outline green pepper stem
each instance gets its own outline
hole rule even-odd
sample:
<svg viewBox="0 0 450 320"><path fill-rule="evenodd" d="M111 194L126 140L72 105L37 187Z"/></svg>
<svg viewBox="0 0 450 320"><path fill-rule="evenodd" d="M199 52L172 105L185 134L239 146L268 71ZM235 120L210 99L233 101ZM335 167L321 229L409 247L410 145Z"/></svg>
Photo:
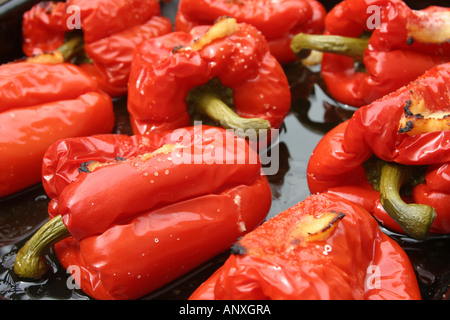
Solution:
<svg viewBox="0 0 450 320"><path fill-rule="evenodd" d="M41 279L48 270L48 266L45 255L48 250L56 243L70 236L70 234L63 222L62 217L59 215L49 221L40 228L26 243L19 251L16 257L14 268L15 273L20 277L34 279Z"/></svg>
<svg viewBox="0 0 450 320"><path fill-rule="evenodd" d="M400 189L411 174L412 167L400 165L392 163L385 163L381 169L380 192L380 199L383 206L386 211L402 228L410 237L417 239L422 240L428 237L432 223L436 217L436 213L434 208L430 206L421 204L408 204L404 202L400 195Z"/></svg>
<svg viewBox="0 0 450 320"><path fill-rule="evenodd" d="M217 96L214 94L204 92L197 95L195 102L197 111L220 123L220 125L227 129L243 129L241 130L254 129L258 134L260 129L270 129L270 123L268 120L257 118L243 118L238 115L226 104Z"/></svg>
<svg viewBox="0 0 450 320"><path fill-rule="evenodd" d="M63 55L64 59L64 61L68 61L78 53L82 50L84 49L84 40L82 36L75 36L64 42L65 43L55 50L58 51Z"/></svg>
<svg viewBox="0 0 450 320"><path fill-rule="evenodd" d="M302 55L303 51L314 50L322 52L332 53L352 57L358 60L362 60L364 52L368 45L369 39L347 37L334 35L316 35L300 33L293 37L291 44L291 50L297 55Z"/></svg>
<svg viewBox="0 0 450 320"><path fill-rule="evenodd" d="M78 37L73 37L67 41L61 46L57 49L51 52L48 52L27 58L26 61L33 63L39 63L46 64L48 63L53 64L57 64L65 62L72 62L73 59L78 57L82 52L84 57L86 56L84 50L84 39L80 36L76 36Z"/></svg>

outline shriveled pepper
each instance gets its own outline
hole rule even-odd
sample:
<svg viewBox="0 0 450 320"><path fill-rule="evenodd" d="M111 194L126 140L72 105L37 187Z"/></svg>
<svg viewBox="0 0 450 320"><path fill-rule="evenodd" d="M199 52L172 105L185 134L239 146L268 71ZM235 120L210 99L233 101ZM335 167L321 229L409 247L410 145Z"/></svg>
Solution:
<svg viewBox="0 0 450 320"><path fill-rule="evenodd" d="M99 91L96 82L78 67L65 62L61 51L23 61L5 64L0 66L0 197L10 195L40 182L42 159L47 148L59 139L72 137L112 132L114 124L114 118L113 105L110 97L104 93Z"/></svg>
<svg viewBox="0 0 450 320"><path fill-rule="evenodd" d="M419 300L421 296L414 271L407 255L399 245L380 230L377 222L366 210L336 195L324 193L313 195L294 206L280 213L240 239L231 249L231 255L223 265L191 295L190 299L245 300L295 300L398 300Z"/></svg>
<svg viewBox="0 0 450 320"><path fill-rule="evenodd" d="M331 95L340 102L356 107L368 104L396 90L412 81L434 66L450 61L450 8L431 6L422 10L411 10L402 0L344 0L334 7L327 15L325 21L325 35L318 36L299 34L293 38L292 47L294 52L300 52L305 49L324 51L321 67L321 73Z"/></svg>
<svg viewBox="0 0 450 320"><path fill-rule="evenodd" d="M450 234L450 177L449 173L450 149L450 85L450 62L433 68L408 85L356 111L351 118L326 134L316 147L310 158L307 170L309 188L312 193L327 191L337 193L363 206L387 227L419 239L426 239L429 234Z"/></svg>
<svg viewBox="0 0 450 320"><path fill-rule="evenodd" d="M127 93L127 85L134 48L145 39L155 37L172 31L172 25L169 19L161 16L160 3L156 0L147 1L109 0L69 0L63 3L48 1L39 3L23 15L23 50L27 57L47 51L52 51L61 46L68 37L81 26L84 42L84 51L79 54L80 58L75 62L98 81L101 89L113 96L119 96ZM77 26L78 21L81 25Z"/></svg>
<svg viewBox="0 0 450 320"><path fill-rule="evenodd" d="M284 0L278 1L256 0L235 1L213 0L180 0L175 22L175 30L180 31L189 32L194 26L203 25L212 25L216 19L223 16L229 16L235 18L238 22L242 22L250 24L254 26L263 33L269 44L271 53L277 58L280 63L285 63L294 61L296 57L290 48L290 43L294 35L301 32L309 34L322 34L324 27L324 23L326 11L322 4L318 1L312 0Z"/></svg>
<svg viewBox="0 0 450 320"><path fill-rule="evenodd" d="M221 18L212 26L199 26L192 29L190 33L175 32L143 42L137 49L133 60L129 83L128 108L134 133L139 134L168 130L189 125L191 121L200 120L207 124L213 124L228 128L245 130L250 129L260 130L280 127L290 108L291 95L288 82L281 66L270 52L266 41L261 33L251 25L236 22L235 18Z"/></svg>
<svg viewBox="0 0 450 320"><path fill-rule="evenodd" d="M247 142L224 129L204 126L196 126L145 136L101 135L63 140L53 145L46 154L43 166L43 185L51 200L49 207L50 220L18 252L14 269L19 276L29 278L40 278L48 271L44 253L55 241L55 251L63 267L80 271L74 278L85 293L96 299L133 299L138 298L164 285L226 250L241 236L259 225L267 215L271 204L271 191L266 176L261 174L261 165L258 155Z"/></svg>

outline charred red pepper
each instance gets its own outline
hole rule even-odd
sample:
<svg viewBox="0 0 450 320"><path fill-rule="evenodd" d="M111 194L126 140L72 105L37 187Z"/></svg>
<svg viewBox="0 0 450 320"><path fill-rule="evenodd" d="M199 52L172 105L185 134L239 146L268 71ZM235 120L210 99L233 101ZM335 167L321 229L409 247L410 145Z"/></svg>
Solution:
<svg viewBox="0 0 450 320"><path fill-rule="evenodd" d="M203 25L212 25L216 19L223 16L229 16L235 18L238 22L242 22L250 24L254 26L263 33L269 44L271 53L277 58L280 63L285 63L293 61L297 58L289 47L293 36L301 32L309 34L321 34L324 29L324 23L326 12L324 7L319 1L311 0L284 0L278 1L256 0L235 1L213 0L180 0L175 22L175 30L180 31L189 32L194 26Z"/></svg>
<svg viewBox="0 0 450 320"><path fill-rule="evenodd" d="M321 67L322 76L330 93L336 100L355 107L360 107L386 95L409 83L429 69L436 65L450 61L450 8L432 6L422 10L411 10L402 0L344 0L332 9L327 15L325 22L326 35L314 36L301 34L293 38L292 46L295 53L305 49L312 49L324 51ZM366 33L371 33L367 39Z"/></svg>
<svg viewBox="0 0 450 320"><path fill-rule="evenodd" d="M307 168L309 189L312 193L328 191L340 194L364 206L387 227L397 231L405 232L415 238L422 239L427 238L428 234L443 234L450 233L450 179L449 171L450 152L450 62L433 68L408 85L385 97L357 110L351 118L326 134L312 154ZM398 193L402 186L402 193Z"/></svg>
<svg viewBox="0 0 450 320"><path fill-rule="evenodd" d="M224 265L220 268L194 292L190 299L245 300L261 300L265 299L280 300L369 300L422 299L414 271L407 255L400 246L381 231L377 223L366 210L338 196L324 193L311 196L294 206L280 213L240 239L232 248L232 253Z"/></svg>
<svg viewBox="0 0 450 320"><path fill-rule="evenodd" d="M145 41L136 51L130 76L128 99L128 106L134 133L139 134L168 130L189 125L192 120L205 120L205 124L214 124L233 129L261 129L278 128L282 123L289 110L291 97L288 81L279 63L270 53L263 35L251 25L236 22L234 18L222 18L212 26L201 26L193 28L190 33L176 32Z"/></svg>
<svg viewBox="0 0 450 320"><path fill-rule="evenodd" d="M0 197L6 196L41 182L41 171L42 159L46 150L51 144L60 139L78 136L111 132L114 125L114 116L111 98L98 90L97 84L84 72L76 66L66 63L40 63L38 59L53 60L53 54L48 57L41 56L25 61L6 64L0 66Z"/></svg>
<svg viewBox="0 0 450 320"><path fill-rule="evenodd" d="M95 299L131 299L138 298L164 285L227 249L236 239L254 228L265 219L271 204L271 191L266 176L261 174L261 165L258 155L247 142L224 129L204 126L196 126L145 136L103 135L63 140L53 145L46 154L43 167L43 185L51 199L49 206L50 221L39 230L18 253L14 271L21 277L40 278L46 273L45 250L56 241L55 251L64 268L78 267L81 289Z"/></svg>
<svg viewBox="0 0 450 320"><path fill-rule="evenodd" d="M124 95L127 91L127 85L134 48L144 40L167 33L172 31L172 25L169 19L161 16L160 4L158 0L144 1L135 0L131 1L123 0L114 1L104 0L69 0L64 3L47 1L38 4L23 15L23 50L26 55L30 56L47 51L52 51L61 46L76 26L77 18L81 24L84 41L84 51L77 63L97 80L102 90L113 96Z"/></svg>

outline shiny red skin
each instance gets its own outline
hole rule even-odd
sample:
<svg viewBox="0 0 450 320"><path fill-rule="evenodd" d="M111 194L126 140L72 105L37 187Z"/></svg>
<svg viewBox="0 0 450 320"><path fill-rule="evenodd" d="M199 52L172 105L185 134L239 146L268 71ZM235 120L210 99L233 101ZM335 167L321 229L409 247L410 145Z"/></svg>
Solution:
<svg viewBox="0 0 450 320"><path fill-rule="evenodd" d="M131 63L134 48L144 40L171 32L173 23L167 18L161 16L160 3L156 0L147 1L107 0L69 0L64 3L58 2L45 2L37 4L24 14L23 25L23 50L26 55L30 56L58 49L64 42L64 38L69 29L68 22L73 22L74 14L79 14L85 45L84 49L87 55L92 62L81 65L84 70L97 80L101 89L113 97L126 95ZM77 13L71 10L72 6L80 9Z"/></svg>
<svg viewBox="0 0 450 320"><path fill-rule="evenodd" d="M415 300L422 299L414 271L407 255L399 245L380 230L378 224L366 210L336 195L325 193L313 195L294 206L280 213L240 239L237 243L240 252L232 254L218 270L191 295L191 300L326 300ZM332 211L341 212L345 215L326 240L316 240L302 244L290 242L289 234L306 215L320 217L322 213Z"/></svg>
<svg viewBox="0 0 450 320"><path fill-rule="evenodd" d="M242 22L250 24L254 26L263 33L269 44L270 50L280 63L288 63L298 59L289 47L293 36L301 32L315 34L321 34L324 29L324 22L326 14L325 8L319 1L311 0L283 0L279 1L255 0L235 1L213 0L181 0L179 6L176 17L175 26L175 30L180 31L188 32L194 27L200 25L211 24L220 17L229 16L237 19L238 22Z"/></svg>
<svg viewBox="0 0 450 320"><path fill-rule="evenodd" d="M108 95L99 91L96 83L78 67L70 64L41 64L25 62L7 64L0 66L0 197L8 196L40 182L41 178L41 165L44 154L49 146L60 139L72 137L112 132L114 124L114 116L112 100Z"/></svg>
<svg viewBox="0 0 450 320"><path fill-rule="evenodd" d="M97 299L136 299L157 289L226 250L237 239L260 224L268 213L271 203L271 191L266 177L261 174L261 165L256 153L246 144L239 143L231 133L219 128L201 126L187 129L188 139L178 140L179 135L170 132L145 136L102 135L61 141L48 150L43 167L43 181L46 191L52 198L49 208L50 217L61 214L71 237L56 244L55 250L63 267L78 266L81 271L79 286L88 294ZM220 164L203 162L195 163L176 163L177 155L170 153L157 155L145 161L140 157L165 145L179 143L185 151L193 149L204 152L215 147L214 161L223 155L236 162ZM129 160L101 167L90 173L78 172L81 163L92 160L111 161L118 157L131 157ZM221 136L225 140L235 142L236 146L232 147L221 142Z"/></svg>
<svg viewBox="0 0 450 320"><path fill-rule="evenodd" d="M135 134L145 134L153 132L160 132L190 125L191 121L186 102L186 98L190 90L205 83L214 78L219 78L223 85L233 90L235 112L242 117L267 119L274 129L279 128L290 108L291 95L287 79L281 66L269 51L267 43L262 34L251 25L240 23L237 31L228 36L217 39L197 51L189 48L193 41L205 33L209 26L199 26L192 29L190 33L176 32L148 40L141 44L135 53L130 76L128 98L128 109ZM172 50L180 45L187 48L182 50Z"/></svg>
<svg viewBox="0 0 450 320"><path fill-rule="evenodd" d="M354 37L358 37L364 32L370 32L369 45L364 52L363 59L364 71L358 71L355 67L355 62L353 58L330 53L324 53L321 67L321 73L331 95L337 100L350 106L359 107L366 105L408 84L426 71L439 64L450 61L450 46L449 42L437 44L426 44L415 41L410 45L408 40L407 25L418 20L433 19L430 13L437 11L449 11L450 8L438 7L432 7L422 10L412 10L401 0L388 1L384 0L345 0L336 5L327 15L325 21L326 34ZM370 30L367 23L373 19L373 11L369 10L372 5L380 9L380 25ZM432 22L429 27L435 26L440 22Z"/></svg>
<svg viewBox="0 0 450 320"><path fill-rule="evenodd" d="M309 188L312 193L329 191L343 196L361 204L386 226L393 230L403 232L396 222L386 213L380 203L379 192L374 190L367 180L362 164L373 155L383 160L408 165L428 165L424 182L413 188L412 198L406 200L417 203L428 204L435 208L437 215L429 231L433 234L450 234L450 204L449 200L450 180L449 170L450 152L450 131L435 131L412 135L399 132L399 121L405 111L404 106L413 94L424 99L427 108L432 112L448 110L450 91L449 83L450 75L450 62L433 68L408 85L385 97L357 110L352 117L327 133L315 148L308 163L307 174Z"/></svg>

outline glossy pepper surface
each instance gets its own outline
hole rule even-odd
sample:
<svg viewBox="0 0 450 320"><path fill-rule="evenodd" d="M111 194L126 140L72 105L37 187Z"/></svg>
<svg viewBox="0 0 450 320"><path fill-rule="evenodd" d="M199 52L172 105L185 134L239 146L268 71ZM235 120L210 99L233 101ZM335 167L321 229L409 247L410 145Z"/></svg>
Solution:
<svg viewBox="0 0 450 320"><path fill-rule="evenodd" d="M239 22L244 22L252 25L262 32L269 44L271 53L277 58L280 63L286 63L296 60L295 56L290 48L290 43L293 36L300 32L306 33L321 34L324 29L324 23L326 12L324 7L319 1L311 0L286 0L278 1L256 0L235 1L213 0L181 0L179 6L176 17L175 26L175 30L180 31L188 32L195 26L212 24L218 18L224 16L229 16L235 18Z"/></svg>
<svg viewBox="0 0 450 320"><path fill-rule="evenodd" d="M299 44L317 46L315 49L324 51L321 67L322 76L332 97L341 102L356 107L363 106L396 90L412 81L429 69L436 65L450 61L450 8L431 6L422 10L412 10L401 0L386 1L382 0L344 0L334 7L327 15L325 21L325 35L321 36L323 40L305 37Z"/></svg>
<svg viewBox="0 0 450 320"><path fill-rule="evenodd" d="M232 248L232 254L222 266L191 295L190 299L245 300L371 300L422 299L415 274L407 255L400 246L381 231L375 219L364 209L336 195L326 193L313 195L294 206L280 213L240 239Z"/></svg>
<svg viewBox="0 0 450 320"><path fill-rule="evenodd" d="M4 197L41 182L41 171L42 159L47 148L57 140L71 137L111 132L114 125L114 116L111 98L98 90L97 84L84 72L76 66L65 63L52 64L25 61L0 65L0 197Z"/></svg>
<svg viewBox="0 0 450 320"><path fill-rule="evenodd" d="M246 141L223 129L204 126L197 126L146 136L101 135L63 140L53 145L47 152L43 166L43 186L52 199L49 205L50 225L55 221L70 233L70 237L55 244L56 253L63 267L78 266L81 273L79 285L84 292L97 299L133 299L138 298L166 284L224 251L239 237L253 229L265 219L271 204L271 192L266 176L261 174L261 164L257 154ZM18 253L16 273L26 277L38 277L45 273L45 267L33 265L26 254ZM26 245L20 250L27 252L31 245ZM23 273L24 268L31 268L31 273ZM36 244L32 237L28 244Z"/></svg>
<svg viewBox="0 0 450 320"><path fill-rule="evenodd" d="M99 82L100 88L112 96L118 96L127 93L127 85L134 48L144 40L167 33L172 31L172 25L169 19L161 16L160 3L156 0L147 1L103 0L69 0L65 2L55 2L47 1L39 3L24 14L23 21L23 51L28 56L55 50L62 45L69 34L79 28L83 31L85 59L80 61L80 66Z"/></svg>
<svg viewBox="0 0 450 320"><path fill-rule="evenodd" d="M133 60L129 83L128 106L134 133L139 134L168 130L189 125L193 120L207 118L207 123L214 123L226 128L241 129L253 128L258 129L276 128L280 127L289 110L291 98L289 84L281 66L270 52L266 41L261 33L251 25L236 22L234 18L223 18L211 26L199 26L192 29L189 33L175 32L145 41L137 49ZM208 103L212 100L218 102L222 115L212 113Z"/></svg>
<svg viewBox="0 0 450 320"><path fill-rule="evenodd" d="M312 193L328 191L338 193L362 205L388 227L399 232L412 232L414 237L427 237L429 232L436 234L450 233L450 181L449 177L450 141L449 107L450 91L449 83L450 75L450 64L448 63L433 68L408 85L367 106L358 109L351 118L326 134L316 147L310 158L307 170L309 188ZM411 217L398 217L398 210L388 210L384 192L389 193L385 186L394 188L394 184L409 185L409 193L402 193L403 202L427 205L434 208L436 216L432 214L417 226L407 226L417 218L412 218L412 207L405 207L405 211L410 212ZM410 170L409 177L401 178L396 174ZM415 232L418 227L423 228L419 235ZM400 180L390 182L382 177Z"/></svg>

